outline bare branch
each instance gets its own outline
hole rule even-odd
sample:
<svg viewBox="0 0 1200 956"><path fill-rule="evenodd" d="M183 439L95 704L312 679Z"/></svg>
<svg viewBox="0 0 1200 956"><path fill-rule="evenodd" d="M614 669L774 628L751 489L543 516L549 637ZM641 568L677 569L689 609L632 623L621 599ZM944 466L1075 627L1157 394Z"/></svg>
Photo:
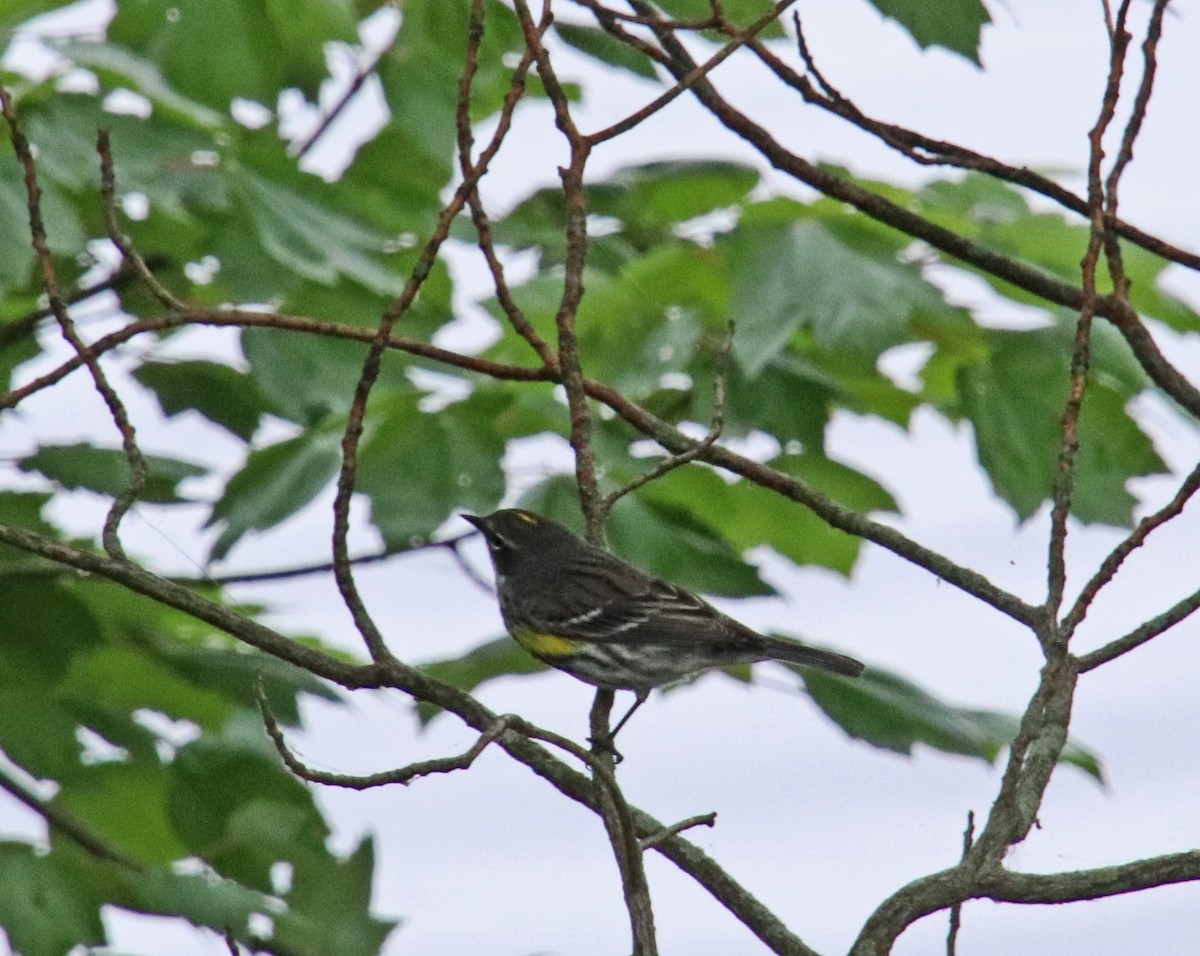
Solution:
<svg viewBox="0 0 1200 956"><path fill-rule="evenodd" d="M266 583L332 572L334 563L327 561L291 567L257 571L247 571L199 577L170 577L171 581L181 584L222 586L233 584ZM421 542L387 549L377 553L358 556L350 559L351 565L358 566L379 563L401 555L432 550L447 550L458 559L460 546L463 541L475 536L475 531L442 540Z"/></svg>
<svg viewBox="0 0 1200 956"><path fill-rule="evenodd" d="M591 146L577 128L571 115L569 101L542 41L526 0L516 0L516 9L528 46L533 52L539 74L554 110L556 125L569 143L570 165L559 169L566 205L566 248L563 292L555 318L558 340L557 364L566 393L570 415L570 440L575 456L576 482L588 538L599 545L604 541L604 511L596 477L595 456L590 437L590 415L580 361L575 325L578 308L584 292L583 275L587 251L586 200L583 187L583 177Z"/></svg>
<svg viewBox="0 0 1200 956"><path fill-rule="evenodd" d="M513 328L531 346L546 368L557 368L557 358L553 350L536 331L516 302L508 285L503 265L495 248L490 221L484 207L477 185L471 188L467 200L477 235L477 243L491 274L498 301ZM470 114L470 95L475 66L474 58L469 57L460 86L456 116L460 171L465 181L471 178L474 138ZM533 59L533 48L527 45L508 93L514 103L524 94L525 77ZM477 4L473 8L471 26L481 37L485 25L482 8ZM539 35L548 28L550 21L546 17L538 27ZM502 116L511 120L511 110L502 111Z"/></svg>
<svg viewBox="0 0 1200 956"><path fill-rule="evenodd" d="M687 818L665 828L658 833L644 837L639 841L643 850L653 848L670 836L674 836L689 829L699 826L711 827L715 826L717 815L716 811Z"/></svg>
<svg viewBox="0 0 1200 956"><path fill-rule="evenodd" d="M357 473L357 459L369 396L379 374L383 353L388 347L393 326L411 305L432 268L442 244L448 236L452 221L464 207L470 194L487 170L510 127L511 114L517 103L529 60L525 59L514 73L510 93L502 107L501 120L490 142L440 214L435 229L423 248L404 288L384 312L374 335L355 390L342 442L342 458L333 510L334 524L332 543L335 577L343 599L374 660L381 661L392 657L382 636L367 610L355 583L348 555L349 510ZM478 41L468 49L465 70L468 76L473 72L471 61L478 51Z"/></svg>
<svg viewBox="0 0 1200 956"><path fill-rule="evenodd" d="M1091 670L1139 647L1163 633L1189 617L1200 607L1200 590L1197 590L1164 612L1149 620L1125 635L1078 659L1078 668L1081 673Z"/></svg>
<svg viewBox="0 0 1200 956"><path fill-rule="evenodd" d="M614 690L601 688L596 691L589 717L593 776L597 784L597 802L620 873L624 898L629 915L635 956L656 956L657 944L652 904L644 868L643 853L628 805L616 782L615 772L616 752L612 745L612 734L609 730L611 713L615 697Z"/></svg>
<svg viewBox="0 0 1200 956"><path fill-rule="evenodd" d="M735 33L732 39L707 61L677 81L674 85L645 106L623 119L586 137L588 144L594 146L627 132L662 109L700 80L710 73L736 51L748 43L772 23L790 6L797 0L777 0L773 8L744 31Z"/></svg>
<svg viewBox="0 0 1200 956"><path fill-rule="evenodd" d="M509 728L509 717L502 715L480 735L472 746L461 754L416 762L401 768L362 776L319 771L309 767L299 760L291 750L269 706L261 680L256 687L256 693L265 728L283 762L295 776L309 782L356 790L364 790L392 784L408 785L414 779L434 774L448 773L469 768L485 749L499 738Z"/></svg>
<svg viewBox="0 0 1200 956"><path fill-rule="evenodd" d="M815 87L806 76L796 72L774 53L768 45L756 39L747 45L781 81L798 92L805 101L843 119L877 138L886 145L919 164L945 166L980 172L999 180L1023 187L1052 200L1064 208L1085 217L1089 215L1087 201L1049 178L1026 167L1016 167L957 144L933 138L919 132L869 116L825 78L817 66L809 48L798 16L794 16L799 52L807 70L820 88ZM1109 228L1117 235L1163 258L1200 272L1200 254L1179 248L1122 220L1113 218Z"/></svg>
<svg viewBox="0 0 1200 956"><path fill-rule="evenodd" d="M0 521L0 542L87 573L95 574L205 622L254 647L349 689L391 687L450 711L482 734L498 717L466 693L396 661L365 665L353 664L287 639L269 628L131 564L70 546ZM774 914L697 847L678 836L670 836L653 847L698 882L775 953L785 956L817 956L814 952L786 928ZM534 732L523 723L512 723L518 734L505 734L496 744L569 798L599 813L594 781L559 762L528 737L552 742L590 765L592 756L587 750L546 731ZM665 830L665 825L643 811L629 808L636 834L649 836Z"/></svg>
<svg viewBox="0 0 1200 956"><path fill-rule="evenodd" d="M1019 622L1029 625L1040 620L1041 611L977 573L922 545L897 530L843 506L801 480L732 451L717 443L699 453L697 459L724 469L808 507L830 526L873 542L981 600ZM177 316L134 323L95 342L92 348L98 355L140 334L195 324L215 326L267 327L357 341L370 341L375 332L361 327L321 321L303 317L235 310L218 312L196 311ZM408 337L392 335L387 347L444 363L452 367L507 381L559 381L556 370L514 366L449 351ZM685 453L698 443L606 384L584 379L588 396L605 404L631 426L673 453ZM74 356L56 369L0 397L0 408L11 407L33 393L51 386L83 364Z"/></svg>
<svg viewBox="0 0 1200 956"><path fill-rule="evenodd" d="M1061 439L1052 492L1051 530L1049 544L1046 610L1050 618L1057 617L1062 601L1066 577L1064 553L1069 515L1074 487L1074 469L1079 446L1077 426L1087 385L1090 362L1091 332L1097 294L1096 268L1106 239L1105 194L1101 171L1104 154L1103 139L1115 113L1123 75L1126 50L1130 37L1124 26L1129 0L1123 0L1116 29L1112 36L1109 74L1098 118L1089 135L1088 193L1091 227L1088 245L1081 266L1084 298L1080 309L1071 361L1068 397L1061 421ZM1058 635L1043 634L1043 640L1058 639Z"/></svg>
<svg viewBox="0 0 1200 956"><path fill-rule="evenodd" d="M961 925L961 916L962 900L951 904L947 940L947 956L956 956L957 950L957 940ZM969 810L967 816L967 823L963 834L962 861L967 859L973 844L975 824L974 810Z"/></svg>
<svg viewBox="0 0 1200 956"><path fill-rule="evenodd" d="M1190 499L1200 488L1200 464L1197 464L1181 485L1172 500L1157 512L1141 520L1133 531L1105 558L1100 567L1084 587L1060 626L1064 634L1068 639L1085 617L1090 606L1099 592L1115 575L1129 554L1143 545L1152 532L1180 514Z"/></svg>
<svg viewBox="0 0 1200 956"><path fill-rule="evenodd" d="M1053 874L1030 874L1005 871L980 881L979 895L1000 902L1025 903L1065 903L1099 899L1178 883L1200 881L1200 849L1111 866Z"/></svg>
<svg viewBox="0 0 1200 956"><path fill-rule="evenodd" d="M1116 218L1118 184L1127 166L1132 159L1134 144L1142 128L1152 92L1157 68L1157 46L1161 37L1163 20L1169 0L1155 0L1142 49L1144 66L1142 78L1124 131L1119 149L1106 183L1106 192L1109 204L1108 212L1111 217Z"/></svg>
<svg viewBox="0 0 1200 956"><path fill-rule="evenodd" d="M827 196L846 203L874 219L1049 302L1078 311L1083 307L1084 292L1038 269L968 239L785 149L770 133L723 99L706 77L692 86L693 94L718 121L762 155L774 167ZM1194 414L1200 415L1200 390L1166 360L1134 311L1119 296L1098 296L1093 312L1110 320L1126 340L1139 361L1157 386ZM668 56L664 64L678 80L696 68L696 63L675 36L663 28L651 27ZM644 0L631 0L636 10L648 17L653 15L653 7Z"/></svg>
<svg viewBox="0 0 1200 956"><path fill-rule="evenodd" d="M110 384L96 357L79 336L61 293L41 211L41 191L32 150L17 116L15 106L6 87L0 84L0 107L9 126L13 146L24 173L32 245L51 309L60 327L63 336L89 371L95 387L108 409L111 417L121 436L123 449L130 468L130 480L126 487L115 497L104 522L102 539L105 549L112 558L124 559L125 555L119 537L119 526L124 516L138 499L146 481L147 465L137 443L135 431L122 401Z"/></svg>
<svg viewBox="0 0 1200 956"><path fill-rule="evenodd" d="M100 158L101 180L100 192L107 230L110 238L121 254L123 268L130 268L140 278L154 297L169 311L183 311L187 306L160 283L129 238L120 228L116 196L116 184L110 138L107 130L100 130L97 135L97 151Z"/></svg>

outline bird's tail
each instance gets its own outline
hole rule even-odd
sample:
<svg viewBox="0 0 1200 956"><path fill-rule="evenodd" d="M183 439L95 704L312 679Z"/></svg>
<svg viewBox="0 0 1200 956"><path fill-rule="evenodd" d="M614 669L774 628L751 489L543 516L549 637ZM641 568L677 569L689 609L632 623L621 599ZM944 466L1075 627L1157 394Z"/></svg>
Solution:
<svg viewBox="0 0 1200 956"><path fill-rule="evenodd" d="M827 650L810 647L790 639L761 635L764 658L819 668L846 676L857 677L864 671L865 665L856 659Z"/></svg>

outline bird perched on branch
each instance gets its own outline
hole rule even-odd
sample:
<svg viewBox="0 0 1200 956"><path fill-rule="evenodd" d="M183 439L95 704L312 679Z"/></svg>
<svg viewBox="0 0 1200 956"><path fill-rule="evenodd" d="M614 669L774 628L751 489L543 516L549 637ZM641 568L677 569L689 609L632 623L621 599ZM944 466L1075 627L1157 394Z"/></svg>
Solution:
<svg viewBox="0 0 1200 956"><path fill-rule="evenodd" d="M784 638L762 635L721 612L693 593L645 573L551 520L526 510L504 509L486 516L462 515L484 535L494 567L500 608L506 627L518 644L540 660L599 688L632 690L638 699L612 732L614 736L648 695L651 689L712 668L771 660L816 667L846 676L859 676L865 666L853 658Z"/></svg>

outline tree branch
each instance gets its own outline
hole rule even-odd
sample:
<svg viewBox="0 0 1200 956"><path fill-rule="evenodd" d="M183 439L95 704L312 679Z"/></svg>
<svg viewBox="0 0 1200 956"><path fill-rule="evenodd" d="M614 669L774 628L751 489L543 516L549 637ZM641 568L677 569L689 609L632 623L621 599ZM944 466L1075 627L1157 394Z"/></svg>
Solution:
<svg viewBox="0 0 1200 956"><path fill-rule="evenodd" d="M130 477L126 486L114 499L104 522L102 538L105 549L113 558L124 558L124 551L119 538L119 527L123 518L140 496L147 477L147 465L137 443L135 431L123 403L109 382L98 360L79 336L61 293L41 211L41 192L32 150L17 116L15 106L6 87L0 84L0 107L9 126L13 147L24 173L32 245L51 310L59 325L63 336L89 371L95 388L107 407L111 418L121 436L123 449L130 468Z"/></svg>
<svg viewBox="0 0 1200 956"><path fill-rule="evenodd" d="M772 166L829 197L848 204L873 219L924 242L950 256L1052 303L1077 311L1083 307L1084 292L1040 270L974 242L824 168L815 165L785 149L768 132L725 101L706 78L695 83L691 89L698 100L725 127L759 152ZM1200 417L1200 391L1166 360L1134 311L1117 296L1097 296L1094 313L1112 321L1153 381L1191 413ZM684 45L666 28L651 25L657 39L668 56L664 64L678 80L697 67ZM630 0L638 13L652 19L655 10L646 0Z"/></svg>
<svg viewBox="0 0 1200 956"><path fill-rule="evenodd" d="M349 689L391 687L449 711L482 734L499 718L468 694L397 661L357 665L290 640L259 623L133 565L64 544L0 520L0 541L74 569L97 575L207 623L245 643ZM654 848L700 884L775 953L785 956L816 956L773 913L698 848L676 835L655 844ZM504 750L571 799L599 813L594 781L566 766L533 741L516 734L504 734L497 742ZM661 833L667 826L645 812L629 808L635 832L642 837Z"/></svg>

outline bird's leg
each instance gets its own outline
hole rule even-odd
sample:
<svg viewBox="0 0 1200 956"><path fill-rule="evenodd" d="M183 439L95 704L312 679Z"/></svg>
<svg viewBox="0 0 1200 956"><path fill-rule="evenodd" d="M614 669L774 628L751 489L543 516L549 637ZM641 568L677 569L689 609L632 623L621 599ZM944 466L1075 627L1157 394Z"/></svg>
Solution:
<svg viewBox="0 0 1200 956"><path fill-rule="evenodd" d="M648 698L649 689L636 691L636 697L634 703L613 728L600 735L596 735L593 727L594 736L589 739L594 751L600 753L607 753L613 756L614 762L618 763L623 760L623 756L616 750L614 743L616 735L625 725L636 711Z"/></svg>
<svg viewBox="0 0 1200 956"><path fill-rule="evenodd" d="M609 735L609 744L613 741L618 733L625 725L637 710L647 699L649 694L649 690L640 690L635 692L636 696L634 702L630 708L611 731Z"/></svg>

